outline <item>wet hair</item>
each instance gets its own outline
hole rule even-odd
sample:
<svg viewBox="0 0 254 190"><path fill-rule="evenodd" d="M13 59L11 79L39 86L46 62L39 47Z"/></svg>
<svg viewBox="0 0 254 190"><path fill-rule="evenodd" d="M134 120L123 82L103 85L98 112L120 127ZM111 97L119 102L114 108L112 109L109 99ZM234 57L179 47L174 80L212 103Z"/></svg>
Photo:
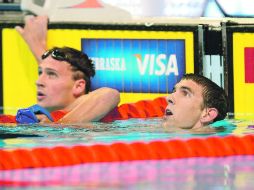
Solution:
<svg viewBox="0 0 254 190"><path fill-rule="evenodd" d="M82 78L86 81L85 91L85 95L86 94L90 91L91 85L91 79L89 79L95 75L95 67L92 61L88 56L88 55L80 51L70 47L66 47L58 48L60 47L55 47L47 51L42 55L42 59L44 59L51 55L51 57L57 60L61 61L65 61L72 65L72 71L74 72L73 77L74 81Z"/></svg>
<svg viewBox="0 0 254 190"><path fill-rule="evenodd" d="M227 114L228 110L228 99L226 94L223 88L222 88L215 83L209 79L201 75L197 74L191 74L185 74L181 80L191 80L200 85L203 87L203 93L202 91L204 108L215 108L218 110L218 114L216 118L213 120L216 121L221 120L225 118Z"/></svg>

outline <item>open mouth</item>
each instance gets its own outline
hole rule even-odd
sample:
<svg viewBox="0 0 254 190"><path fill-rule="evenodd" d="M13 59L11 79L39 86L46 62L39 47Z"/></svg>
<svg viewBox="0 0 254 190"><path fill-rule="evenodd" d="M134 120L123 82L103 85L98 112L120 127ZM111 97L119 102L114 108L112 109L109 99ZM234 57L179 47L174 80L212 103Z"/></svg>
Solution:
<svg viewBox="0 0 254 190"><path fill-rule="evenodd" d="M38 100L42 99L45 95L41 92L37 92L37 96Z"/></svg>
<svg viewBox="0 0 254 190"><path fill-rule="evenodd" d="M174 114L168 109L165 110L165 115L168 116L170 116Z"/></svg>

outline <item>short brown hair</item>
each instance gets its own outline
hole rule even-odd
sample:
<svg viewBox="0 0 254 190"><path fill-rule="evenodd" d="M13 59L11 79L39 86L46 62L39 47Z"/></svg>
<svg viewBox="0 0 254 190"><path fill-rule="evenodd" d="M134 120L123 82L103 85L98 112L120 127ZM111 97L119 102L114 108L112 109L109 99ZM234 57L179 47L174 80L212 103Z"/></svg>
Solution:
<svg viewBox="0 0 254 190"><path fill-rule="evenodd" d="M88 55L80 51L73 48L68 47L58 48L60 47L55 47L47 51L42 55L42 59L44 59L50 55L53 58L60 61L65 61L71 64L72 68L73 73L74 71L73 79L76 80L83 78L86 82L85 93L89 93L91 86L91 79L89 79L95 75L95 67L92 61L88 56Z"/></svg>
<svg viewBox="0 0 254 190"><path fill-rule="evenodd" d="M185 74L181 80L191 80L200 85L203 87L203 99L204 107L207 108L216 108L218 111L218 116L213 120L216 121L221 120L225 118L227 114L228 110L228 99L224 89L219 86L214 82L207 78L201 75L197 74L189 73L191 74Z"/></svg>

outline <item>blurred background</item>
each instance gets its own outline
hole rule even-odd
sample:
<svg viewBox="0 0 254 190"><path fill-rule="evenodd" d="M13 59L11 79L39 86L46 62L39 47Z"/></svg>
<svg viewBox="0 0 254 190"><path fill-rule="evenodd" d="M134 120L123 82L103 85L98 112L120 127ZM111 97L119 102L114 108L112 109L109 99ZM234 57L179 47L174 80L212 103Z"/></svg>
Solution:
<svg viewBox="0 0 254 190"><path fill-rule="evenodd" d="M123 0L101 0L100 3L105 3L122 9L128 12L133 18L146 17L184 17L188 18L207 17L212 18L235 17L253 17L254 13L252 9L254 4L253 0L188 0ZM66 7L64 3L73 2L82 2L82 0L77 1L72 1L56 0L52 1L42 0L0 0L0 6L1 20L8 20L10 19L20 21L23 15L31 12L35 14L39 14L37 9L37 12L27 5L32 4L40 6L45 8L47 5L47 8L51 7L55 4L54 6L62 7Z"/></svg>
<svg viewBox="0 0 254 190"><path fill-rule="evenodd" d="M192 72L201 74L209 78L225 89L229 97L230 103L230 112L245 113L254 113L254 101L252 97L254 93L254 15L254 0L127 0L0 0L0 19L1 49L0 53L2 70L0 77L2 83L0 87L0 106L5 108L4 113L15 113L17 108L26 107L36 102L36 91L34 83L37 76L35 61L27 46L14 29L15 25L23 25L25 16L29 14L40 15L47 15L49 19L49 25L47 46L68 46L86 51L89 55L93 57L96 64L100 65L99 60L106 60L117 57L122 60L120 69L112 68L108 70L100 67L96 68L98 75L93 80L94 88L105 86L116 88L121 92L121 103L134 102L143 99L151 99L168 94L171 90L173 85L181 78L183 74ZM132 55L138 55L146 58L142 62ZM172 73L165 71L172 71L172 65L176 67ZM22 101L16 98L18 93ZM165 67L160 68L162 62ZM161 59L162 55L167 59ZM156 56L158 60L154 61ZM159 71L160 75L156 75Z"/></svg>

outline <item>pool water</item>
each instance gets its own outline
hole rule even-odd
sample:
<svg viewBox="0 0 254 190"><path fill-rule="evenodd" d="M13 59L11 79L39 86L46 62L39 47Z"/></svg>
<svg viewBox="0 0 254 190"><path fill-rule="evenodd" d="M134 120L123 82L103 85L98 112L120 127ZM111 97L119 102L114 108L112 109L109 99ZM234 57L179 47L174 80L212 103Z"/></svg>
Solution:
<svg viewBox="0 0 254 190"><path fill-rule="evenodd" d="M215 136L225 136L231 134L242 135L247 134L251 134L254 132L254 128L252 128L253 123L252 121L236 120L225 120L214 123L212 127L220 129L215 133L194 133L190 130L185 130L174 128L166 128L161 126L162 118L154 118L152 119L138 119L120 120L109 123L104 123L96 122L88 124L78 124L58 125L60 124L30 125L4 126L0 126L0 148L8 149L9 148L36 147L45 146L47 147L59 145L70 146L78 144L84 144L88 145L98 143L111 143L120 141L122 142L143 141L143 142L155 140L161 140L175 138L186 138Z"/></svg>
<svg viewBox="0 0 254 190"><path fill-rule="evenodd" d="M113 162L83 163L74 165L51 167L42 167L0 170L0 189L41 189L45 190L62 189L103 189L107 190L130 189L137 189L141 190L154 189L193 189L197 190L206 189L252 189L254 185L254 155L236 155L238 156L214 157L199 157L158 160L144 160ZM239 136L243 136L247 134L253 134L254 130L254 122L250 120L236 120L228 119L214 123L212 127L218 129L216 133L195 133L190 130L184 130L173 128L165 128L161 126L162 118L155 118L153 119L134 119L117 121L110 123L104 123L96 122L89 124L76 124L60 125L56 124L34 125L19 125L15 126L9 125L0 126L0 149L7 150L13 150L27 148L48 147L82 145L90 145L98 143L107 144L118 142L131 142L138 141L147 142L155 140L165 140L177 138L186 139L190 139L195 137L204 138L212 136L219 136L223 137L233 134Z"/></svg>

